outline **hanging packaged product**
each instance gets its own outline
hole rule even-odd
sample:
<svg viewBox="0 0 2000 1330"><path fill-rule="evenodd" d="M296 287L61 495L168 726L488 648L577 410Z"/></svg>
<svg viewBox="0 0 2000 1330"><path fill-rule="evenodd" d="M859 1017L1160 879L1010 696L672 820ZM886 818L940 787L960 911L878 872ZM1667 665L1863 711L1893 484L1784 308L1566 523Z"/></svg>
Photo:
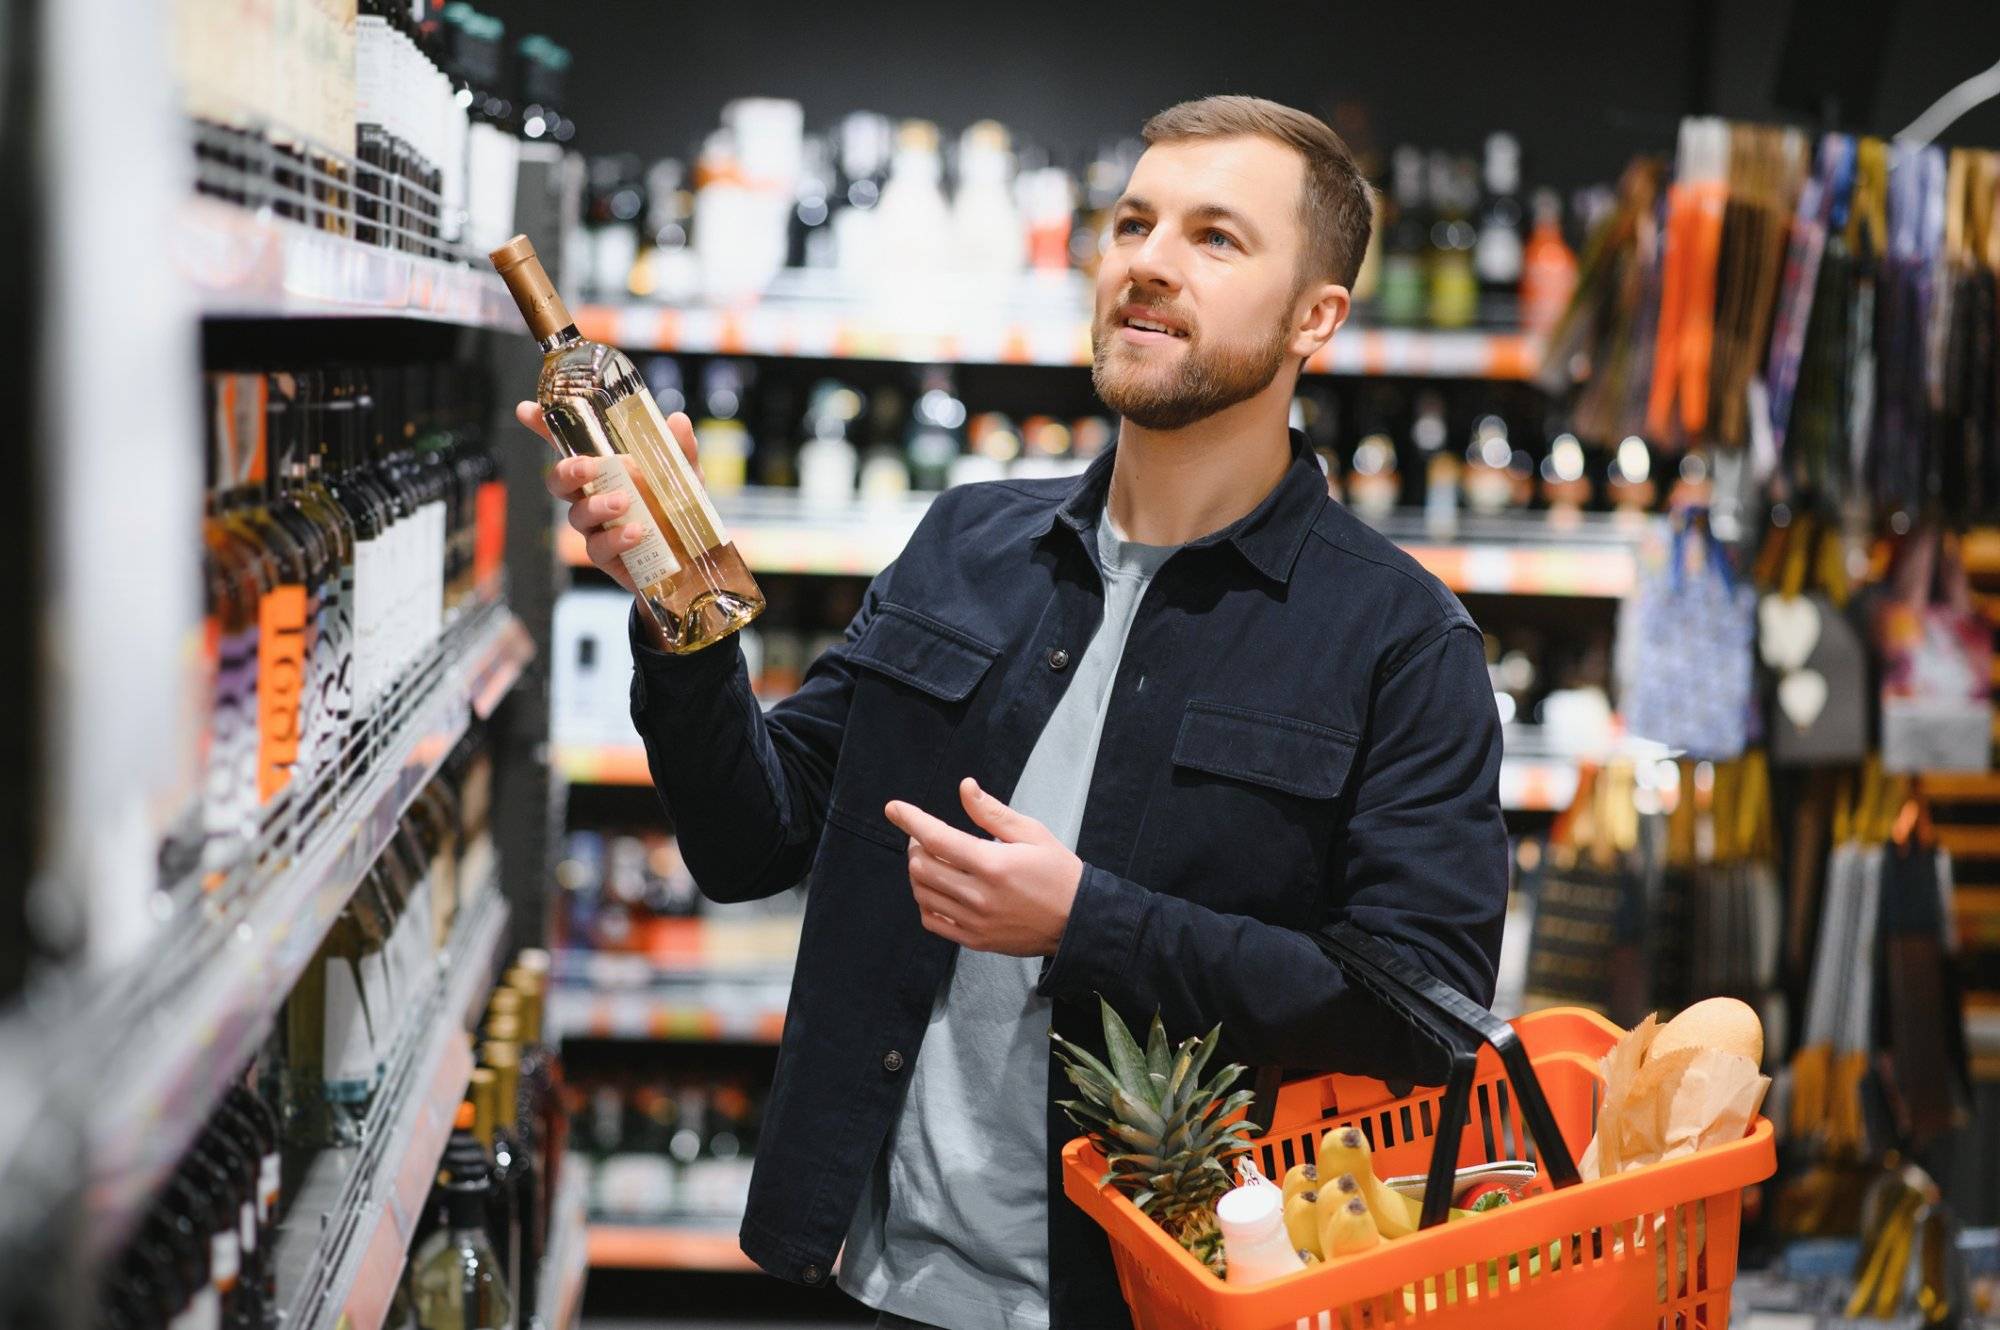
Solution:
<svg viewBox="0 0 2000 1330"><path fill-rule="evenodd" d="M1887 599L1876 606L1874 624L1882 666L1882 760L1888 771L1986 771L1991 767L1993 706L1991 696L1992 628L1975 610L1956 540L1928 527L1908 539L1900 552Z"/></svg>
<svg viewBox="0 0 2000 1330"><path fill-rule="evenodd" d="M1851 765L1868 752L1867 651L1860 634L1846 616L1847 585L1839 531L1808 516L1772 536L1783 560L1781 585L1761 598L1758 607L1758 652L1774 679L1768 729L1772 761L1783 766Z"/></svg>
<svg viewBox="0 0 2000 1330"><path fill-rule="evenodd" d="M1709 529L1705 511L1692 510L1680 517L1661 557L1642 569L1630 618L1633 638L1622 706L1630 733L1698 758L1725 759L1740 755L1747 740L1752 694L1755 591L1732 570L1728 551Z"/></svg>

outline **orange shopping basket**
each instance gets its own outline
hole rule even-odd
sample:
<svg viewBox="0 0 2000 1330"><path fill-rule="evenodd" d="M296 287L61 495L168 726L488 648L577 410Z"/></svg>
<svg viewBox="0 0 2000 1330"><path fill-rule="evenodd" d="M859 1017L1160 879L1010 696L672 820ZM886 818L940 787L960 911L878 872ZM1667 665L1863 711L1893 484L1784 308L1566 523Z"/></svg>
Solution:
<svg viewBox="0 0 2000 1330"><path fill-rule="evenodd" d="M1603 1088L1598 1060L1620 1036L1618 1028L1587 1010L1553 1009L1504 1023L1365 934L1340 924L1313 939L1348 975L1439 1044L1451 1063L1445 1086L1398 1097L1379 1081L1333 1074L1284 1086L1252 1156L1274 1181L1295 1163L1312 1162L1324 1131L1354 1125L1368 1135L1379 1175L1428 1174L1422 1231L1265 1283L1240 1287L1219 1280L1121 1193L1100 1184L1106 1160L1085 1138L1063 1150L1064 1191L1109 1234L1120 1284L1138 1330L1348 1330L1409 1324L1462 1330L1725 1330L1737 1261L1741 1189L1774 1173L1772 1124L1760 1117L1742 1140L1591 1182L1579 1182L1573 1160L1591 1138ZM1522 1158L1538 1164L1531 1194L1511 1205L1445 1226L1452 1174L1460 1166Z"/></svg>

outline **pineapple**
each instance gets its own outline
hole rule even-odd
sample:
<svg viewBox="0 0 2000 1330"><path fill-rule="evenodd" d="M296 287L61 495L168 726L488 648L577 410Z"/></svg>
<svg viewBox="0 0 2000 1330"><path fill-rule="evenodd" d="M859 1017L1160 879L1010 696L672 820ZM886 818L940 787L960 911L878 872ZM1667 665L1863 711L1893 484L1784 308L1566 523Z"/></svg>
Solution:
<svg viewBox="0 0 2000 1330"><path fill-rule="evenodd" d="M1102 1182L1114 1185L1219 1277L1225 1273L1221 1236L1213 1203L1235 1184L1228 1161L1247 1150L1248 1123L1227 1121L1253 1098L1249 1090L1227 1093L1245 1070L1241 1065L1226 1066L1204 1085L1201 1076L1218 1043L1220 1026L1171 1050L1163 1023L1156 1014L1143 1052L1120 1017L1100 998L1109 1066L1084 1049L1052 1033L1067 1076L1085 1098L1061 1101L1061 1107L1105 1155L1110 1167Z"/></svg>

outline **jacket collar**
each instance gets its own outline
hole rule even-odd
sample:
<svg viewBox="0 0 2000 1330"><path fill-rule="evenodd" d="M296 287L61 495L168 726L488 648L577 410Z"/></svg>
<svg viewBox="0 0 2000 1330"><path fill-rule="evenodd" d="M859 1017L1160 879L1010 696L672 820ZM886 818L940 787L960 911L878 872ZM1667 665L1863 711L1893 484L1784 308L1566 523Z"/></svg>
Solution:
<svg viewBox="0 0 2000 1330"><path fill-rule="evenodd" d="M1289 431L1293 461L1275 488L1249 513L1227 527L1188 543L1184 548L1202 548L1226 543L1232 546L1259 573L1278 584L1287 584L1302 546L1328 497L1323 471L1300 431ZM1095 529L1106 504L1116 449L1115 444L1091 463L1045 524L1036 528L1036 539L1044 538L1060 522L1085 537Z"/></svg>

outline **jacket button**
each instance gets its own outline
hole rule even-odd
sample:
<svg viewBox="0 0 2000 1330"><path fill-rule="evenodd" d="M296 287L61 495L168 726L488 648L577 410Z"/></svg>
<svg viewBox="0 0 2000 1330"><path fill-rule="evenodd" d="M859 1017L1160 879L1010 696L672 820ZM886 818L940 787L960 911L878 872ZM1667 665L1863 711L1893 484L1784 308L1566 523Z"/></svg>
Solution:
<svg viewBox="0 0 2000 1330"><path fill-rule="evenodd" d="M903 1069L905 1062L903 1055L898 1050L891 1050L884 1055L881 1066L889 1073L896 1073Z"/></svg>
<svg viewBox="0 0 2000 1330"><path fill-rule="evenodd" d="M816 1265L808 1265L801 1273L801 1277L806 1284L818 1284L823 1277L823 1271Z"/></svg>
<svg viewBox="0 0 2000 1330"><path fill-rule="evenodd" d="M1050 651L1047 658L1048 665L1051 670L1059 672L1065 669L1069 662L1069 654L1064 648L1055 648Z"/></svg>

